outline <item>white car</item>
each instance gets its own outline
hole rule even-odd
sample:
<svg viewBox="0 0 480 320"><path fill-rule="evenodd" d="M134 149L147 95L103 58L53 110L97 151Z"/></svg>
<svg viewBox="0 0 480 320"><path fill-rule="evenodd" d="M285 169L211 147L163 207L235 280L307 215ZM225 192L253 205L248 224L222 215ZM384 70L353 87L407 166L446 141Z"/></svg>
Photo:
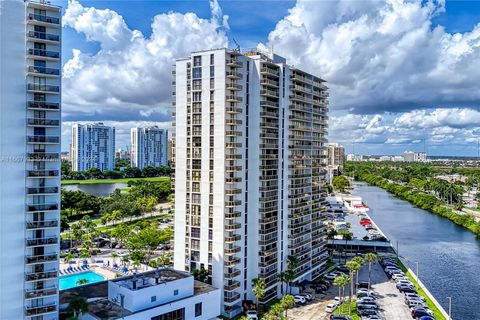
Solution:
<svg viewBox="0 0 480 320"><path fill-rule="evenodd" d="M407 278L403 272L401 273L397 273L392 275L392 279L396 281L396 280L401 279L408 279L408 276Z"/></svg>
<svg viewBox="0 0 480 320"><path fill-rule="evenodd" d="M374 290L370 290L363 288L357 290L357 295L358 293L363 294L368 294L366 295L376 297L377 294L376 293Z"/></svg>
<svg viewBox="0 0 480 320"><path fill-rule="evenodd" d="M333 303L334 303L338 305L342 303L343 301L344 300L339 297L337 295L333 300L332 304Z"/></svg>
<svg viewBox="0 0 480 320"><path fill-rule="evenodd" d="M339 275L339 274L332 272L332 273L325 275L324 278L328 280L332 280L336 279Z"/></svg>
<svg viewBox="0 0 480 320"><path fill-rule="evenodd" d="M359 304L366 303L375 303L376 301L376 299L372 297L362 297L358 299L357 298L357 303L361 303Z"/></svg>
<svg viewBox="0 0 480 320"><path fill-rule="evenodd" d="M306 297L304 298L308 301L312 301L313 300L313 296L311 294L307 293L303 293L299 295L304 297Z"/></svg>
<svg viewBox="0 0 480 320"><path fill-rule="evenodd" d="M406 292L405 295L405 301L407 301L409 299L417 299L422 301L424 302L427 300L424 297L419 295L415 293Z"/></svg>
<svg viewBox="0 0 480 320"><path fill-rule="evenodd" d="M249 319L258 319L257 312L253 310L249 310L247 311L246 312L246 318Z"/></svg>
<svg viewBox="0 0 480 320"><path fill-rule="evenodd" d="M295 295L294 298L295 303L305 304L306 302L306 298L303 296L299 295Z"/></svg>
<svg viewBox="0 0 480 320"><path fill-rule="evenodd" d="M333 303L331 303L327 305L325 311L327 313L332 313L337 309L338 305Z"/></svg>

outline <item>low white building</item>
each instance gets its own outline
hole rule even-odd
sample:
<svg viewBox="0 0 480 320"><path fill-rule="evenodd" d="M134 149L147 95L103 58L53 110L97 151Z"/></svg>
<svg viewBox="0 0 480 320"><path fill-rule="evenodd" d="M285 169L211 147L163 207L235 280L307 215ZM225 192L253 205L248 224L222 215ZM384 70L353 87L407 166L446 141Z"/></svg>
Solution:
<svg viewBox="0 0 480 320"><path fill-rule="evenodd" d="M108 281L107 294L105 284L98 284L100 296L88 297L88 311L81 316L80 320L113 320L117 319L128 320L182 320L186 319L199 320L215 319L220 313L221 299L219 290L207 284L194 280L193 276L185 272L169 269L160 269ZM95 292L95 288L91 288L88 292ZM72 295L71 290L68 295Z"/></svg>

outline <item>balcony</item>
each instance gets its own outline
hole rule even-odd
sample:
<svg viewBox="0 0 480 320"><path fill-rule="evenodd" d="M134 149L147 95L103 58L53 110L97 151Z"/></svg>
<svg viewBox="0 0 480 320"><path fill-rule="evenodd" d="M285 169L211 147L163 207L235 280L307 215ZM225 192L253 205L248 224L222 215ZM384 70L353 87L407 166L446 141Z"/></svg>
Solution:
<svg viewBox="0 0 480 320"><path fill-rule="evenodd" d="M267 96L273 98L278 98L278 91L266 89L262 89L261 91L260 89L260 95L265 96Z"/></svg>
<svg viewBox="0 0 480 320"><path fill-rule="evenodd" d="M27 256L26 259L26 263L28 264L32 264L50 262L54 262L58 260L58 256L57 253L50 253L52 254L35 255Z"/></svg>
<svg viewBox="0 0 480 320"><path fill-rule="evenodd" d="M39 135L35 136L28 136L27 138L27 142L31 144L56 144L60 143L60 138L57 136L44 136Z"/></svg>
<svg viewBox="0 0 480 320"><path fill-rule="evenodd" d="M59 127L60 125L60 120L47 119L43 118L29 118L27 119L27 123L29 126L46 127Z"/></svg>
<svg viewBox="0 0 480 320"><path fill-rule="evenodd" d="M242 90L243 88L243 86L239 84L231 83L227 83L226 85L226 89L229 90L236 90L234 91Z"/></svg>
<svg viewBox="0 0 480 320"><path fill-rule="evenodd" d="M227 303L231 303L235 302L240 299L241 295L238 293L234 293L234 294L227 296L224 297L224 301Z"/></svg>
<svg viewBox="0 0 480 320"><path fill-rule="evenodd" d="M60 36L58 35L50 34L42 32L33 31L29 31L27 34L27 37L34 40L35 41L37 41L49 43L59 43L60 39Z"/></svg>
<svg viewBox="0 0 480 320"><path fill-rule="evenodd" d="M228 269L224 271L225 278L230 279L234 278L240 275L241 273L242 272L238 269L232 268L234 269Z"/></svg>
<svg viewBox="0 0 480 320"><path fill-rule="evenodd" d="M273 69L268 67L263 67L260 69L260 73L262 74L266 74L278 77L279 73L278 70Z"/></svg>
<svg viewBox="0 0 480 320"><path fill-rule="evenodd" d="M27 104L27 108L29 109L36 110L55 111L59 111L60 109L60 104L58 103L54 103L38 101L28 101Z"/></svg>
<svg viewBox="0 0 480 320"><path fill-rule="evenodd" d="M58 274L57 271L49 271L47 272L34 272L25 274L25 281L29 282L30 281L35 281L52 279L57 278Z"/></svg>
<svg viewBox="0 0 480 320"><path fill-rule="evenodd" d="M242 79L242 74L238 72L234 71L227 71L226 74L227 78L234 79Z"/></svg>
<svg viewBox="0 0 480 320"><path fill-rule="evenodd" d="M30 212L37 212L50 211L54 211L59 209L59 205L56 203L45 203L43 204L31 204L27 205L27 211Z"/></svg>
<svg viewBox="0 0 480 320"><path fill-rule="evenodd" d="M28 69L28 73L31 75L39 76L54 77L59 77L60 73L60 70L56 68L52 68L33 66L29 66Z"/></svg>
<svg viewBox="0 0 480 320"><path fill-rule="evenodd" d="M31 153L27 153L27 157L28 161L53 161L61 159L59 153L36 152L35 152Z"/></svg>
<svg viewBox="0 0 480 320"><path fill-rule="evenodd" d="M60 59L60 53L55 51L50 51L39 49L28 49L27 54L30 58L40 59L47 60L52 60L56 61L56 60Z"/></svg>
<svg viewBox="0 0 480 320"><path fill-rule="evenodd" d="M41 315L43 314L56 312L57 308L56 304L54 303L51 304L42 306L30 307L25 307L25 316L29 316L27 317Z"/></svg>
<svg viewBox="0 0 480 320"><path fill-rule="evenodd" d="M241 236L237 234L230 236L226 236L225 239L225 243L233 243L241 239Z"/></svg>
<svg viewBox="0 0 480 320"><path fill-rule="evenodd" d="M235 95L227 95L226 98L227 101L230 102L242 102L243 100L243 98Z"/></svg>
<svg viewBox="0 0 480 320"><path fill-rule="evenodd" d="M47 238L31 239L27 239L26 242L26 246L29 247L39 246L54 245L58 244L58 238L56 237L49 237Z"/></svg>
<svg viewBox="0 0 480 320"><path fill-rule="evenodd" d="M224 290L227 291L231 291L235 290L235 289L240 287L240 282L235 280L231 281L228 282L230 283L226 282L228 283L224 285Z"/></svg>
<svg viewBox="0 0 480 320"><path fill-rule="evenodd" d="M53 85L39 84L29 83L27 86L27 90L31 92L38 93L44 93L59 94L60 90L60 87L58 86Z"/></svg>
<svg viewBox="0 0 480 320"><path fill-rule="evenodd" d="M232 114L237 114L242 113L242 109L237 107L226 107L226 112Z"/></svg>
<svg viewBox="0 0 480 320"><path fill-rule="evenodd" d="M34 299L42 297L50 296L55 295L58 293L58 289L55 287L51 287L53 288L47 288L36 290L25 290L25 299Z"/></svg>
<svg viewBox="0 0 480 320"><path fill-rule="evenodd" d="M225 62L227 62L227 66L234 67L242 67L243 65L244 64L240 61L236 59L230 59Z"/></svg>
<svg viewBox="0 0 480 320"><path fill-rule="evenodd" d="M31 22L35 22L36 25L42 25L55 26L59 27L60 25L60 19L56 17L49 16L37 14L30 13L28 16L28 22L33 21Z"/></svg>
<svg viewBox="0 0 480 320"><path fill-rule="evenodd" d="M225 225L225 230L228 231L234 231L241 228L241 224L239 223L235 223L233 224L229 224Z"/></svg>
<svg viewBox="0 0 480 320"><path fill-rule="evenodd" d="M51 194L55 194L59 192L59 188L57 187L33 187L31 188L27 188L27 194L30 195Z"/></svg>
<svg viewBox="0 0 480 320"><path fill-rule="evenodd" d="M60 225L59 224L58 220L45 220L43 221L32 221L26 222L26 227L28 230L41 229L52 228L56 228Z"/></svg>
<svg viewBox="0 0 480 320"><path fill-rule="evenodd" d="M231 257L227 256L225 259L225 266L229 267L233 267L235 265L239 264L241 260L237 257Z"/></svg>

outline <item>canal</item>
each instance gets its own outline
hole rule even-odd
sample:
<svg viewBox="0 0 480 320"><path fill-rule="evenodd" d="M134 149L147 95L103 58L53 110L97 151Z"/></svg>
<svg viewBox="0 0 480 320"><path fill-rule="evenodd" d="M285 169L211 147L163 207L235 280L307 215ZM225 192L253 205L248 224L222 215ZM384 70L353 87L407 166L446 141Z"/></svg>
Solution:
<svg viewBox="0 0 480 320"><path fill-rule="evenodd" d="M398 240L399 255L405 258L410 268L415 271L417 260L419 264L419 276L421 280L444 308L448 312L448 297L452 297L452 319L472 320L480 319L480 241L469 231L456 225L448 220L424 210L418 209L406 201L398 199L383 189L363 183L357 183L352 193L361 196L370 208L369 214L395 247Z"/></svg>

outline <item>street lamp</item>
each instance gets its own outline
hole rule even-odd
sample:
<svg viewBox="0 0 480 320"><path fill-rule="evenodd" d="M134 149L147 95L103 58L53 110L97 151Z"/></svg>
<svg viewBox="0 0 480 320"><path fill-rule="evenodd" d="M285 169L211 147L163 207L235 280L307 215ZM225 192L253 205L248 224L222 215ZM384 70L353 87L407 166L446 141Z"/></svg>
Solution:
<svg viewBox="0 0 480 320"><path fill-rule="evenodd" d="M448 301L449 301L448 310L448 318L449 320L453 319L451 317L451 305L452 301L451 297L447 297Z"/></svg>

